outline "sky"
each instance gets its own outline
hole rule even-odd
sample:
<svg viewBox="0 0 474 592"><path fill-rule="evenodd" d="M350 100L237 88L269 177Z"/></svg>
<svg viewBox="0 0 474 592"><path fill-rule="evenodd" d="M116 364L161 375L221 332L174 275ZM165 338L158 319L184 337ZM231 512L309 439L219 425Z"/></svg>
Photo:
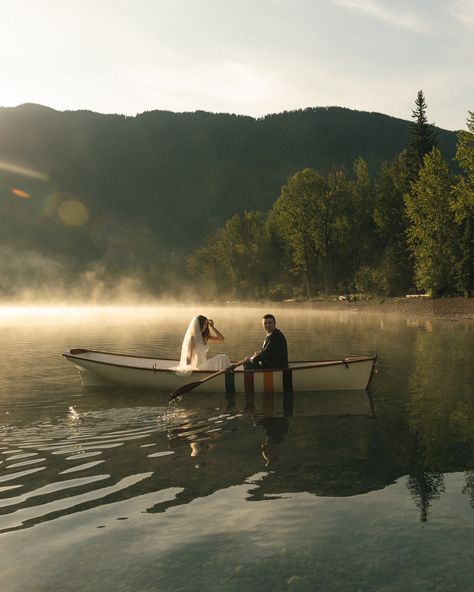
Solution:
<svg viewBox="0 0 474 592"><path fill-rule="evenodd" d="M132 115L149 110L192 111L201 110L258 116L307 107L340 106L410 119L417 93L421 88L426 96L428 121L447 130L466 129L467 111L474 111L474 0L13 0L0 0L0 106L8 107L26 103L38 103L59 110L85 109L99 112Z"/></svg>

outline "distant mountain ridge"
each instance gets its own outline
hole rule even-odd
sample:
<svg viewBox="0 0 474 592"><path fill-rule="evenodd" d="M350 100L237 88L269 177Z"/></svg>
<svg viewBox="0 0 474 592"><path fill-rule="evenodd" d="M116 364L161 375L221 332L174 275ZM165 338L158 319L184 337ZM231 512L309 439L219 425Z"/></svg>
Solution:
<svg viewBox="0 0 474 592"><path fill-rule="evenodd" d="M13 108L0 108L0 184L1 246L33 250L80 268L104 258L131 267L149 257L168 261L177 253L185 253L202 243L206 235L213 232L232 214L246 210L269 210L289 176L307 166L324 171L334 168L351 170L354 159L362 155L374 175L382 162L393 158L405 145L410 122L378 113L370 113L339 107L320 107L269 115L258 119L247 116L203 112L181 113L150 111L135 116L105 115L87 111L59 111L39 105L26 104ZM81 202L89 214L84 225L67 227L57 213L58 204L71 199ZM456 133L436 128L437 139L446 158L451 161L455 153ZM12 187L30 195L29 199L13 198ZM25 175L18 167L44 175L44 179Z"/></svg>

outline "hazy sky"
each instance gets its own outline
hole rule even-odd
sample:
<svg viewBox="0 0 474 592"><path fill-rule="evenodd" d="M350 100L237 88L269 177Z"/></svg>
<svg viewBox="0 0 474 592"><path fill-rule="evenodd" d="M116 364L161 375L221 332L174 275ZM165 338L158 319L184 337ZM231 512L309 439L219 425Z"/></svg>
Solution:
<svg viewBox="0 0 474 592"><path fill-rule="evenodd" d="M417 91L422 88L427 99L429 120L446 129L464 129L469 110L474 110L474 0L0 0L0 106L13 106L30 101L59 109L88 109L105 113L133 114L155 109L178 111L206 110L259 116L303 107L335 105L380 112L409 119Z"/></svg>

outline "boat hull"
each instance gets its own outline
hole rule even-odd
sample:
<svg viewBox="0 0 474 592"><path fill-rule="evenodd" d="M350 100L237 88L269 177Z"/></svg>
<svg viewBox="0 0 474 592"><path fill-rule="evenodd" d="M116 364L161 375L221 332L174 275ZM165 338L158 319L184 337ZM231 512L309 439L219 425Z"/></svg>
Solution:
<svg viewBox="0 0 474 592"><path fill-rule="evenodd" d="M243 370L242 368L223 373L197 387L201 392L240 393L299 392L334 390L363 390L368 388L374 372L376 356L360 356L336 360L328 360L309 362L290 362L288 370ZM159 358L149 358L82 349L72 349L63 353L64 357L74 364L80 372L84 384L101 386L114 384L141 388L158 390L169 393L188 383L198 381L210 375L210 371L197 371L185 374L176 372L170 369L178 365L178 361Z"/></svg>

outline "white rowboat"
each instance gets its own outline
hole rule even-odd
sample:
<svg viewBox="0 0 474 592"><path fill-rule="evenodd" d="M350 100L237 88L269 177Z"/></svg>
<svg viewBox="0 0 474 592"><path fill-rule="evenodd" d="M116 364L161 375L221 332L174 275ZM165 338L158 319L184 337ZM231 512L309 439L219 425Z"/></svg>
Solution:
<svg viewBox="0 0 474 592"><path fill-rule="evenodd" d="M242 393L300 392L339 390L362 390L367 389L373 376L377 356L355 356L341 359L314 361L297 361L289 363L289 368L281 370L249 370L237 369L223 373L197 387L201 392ZM200 380L210 374L210 370L201 370L186 374L180 373L170 369L179 365L179 360L144 357L112 353L77 348L65 351L62 355L79 369L83 384L100 386L114 384L158 390L169 393L188 383Z"/></svg>

